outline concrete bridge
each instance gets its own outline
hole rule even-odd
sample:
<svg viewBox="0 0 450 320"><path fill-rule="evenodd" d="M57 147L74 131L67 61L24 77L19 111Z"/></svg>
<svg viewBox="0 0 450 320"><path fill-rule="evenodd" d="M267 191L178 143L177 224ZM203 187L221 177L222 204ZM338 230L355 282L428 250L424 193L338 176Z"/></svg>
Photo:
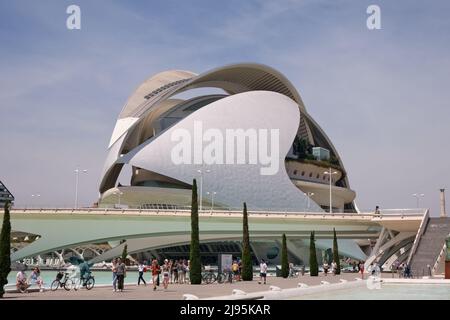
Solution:
<svg viewBox="0 0 450 320"><path fill-rule="evenodd" d="M92 262L98 262L120 256L123 246L127 244L129 253L190 243L190 210L155 210L86 208L88 209L11 209L12 231L28 234L38 235L39 239L11 254L12 262L46 253L88 244L125 240L127 241L95 257ZM339 237L340 254L362 260L367 258L355 241L377 241L368 260L373 261L393 263L391 256L403 256L407 259L413 245L423 220L428 216L428 210L406 210L383 210L380 214L366 213L347 213L279 212L249 211L249 225L251 241L279 240L284 232L289 239L288 250L295 254L300 242L308 242L311 230L316 232L316 247L325 249L330 247L334 227ZM232 211L205 211L199 213L200 239L202 243L221 241L239 241L242 237L242 212Z"/></svg>

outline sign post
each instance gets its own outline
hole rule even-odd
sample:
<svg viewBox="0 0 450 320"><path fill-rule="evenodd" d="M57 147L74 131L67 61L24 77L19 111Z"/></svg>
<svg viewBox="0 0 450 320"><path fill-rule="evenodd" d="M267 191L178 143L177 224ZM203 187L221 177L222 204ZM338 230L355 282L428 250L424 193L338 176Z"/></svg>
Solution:
<svg viewBox="0 0 450 320"><path fill-rule="evenodd" d="M219 262L218 266L219 268L218 272L224 272L224 270L229 271L231 270L232 262L232 255L230 254L221 254L219 257Z"/></svg>

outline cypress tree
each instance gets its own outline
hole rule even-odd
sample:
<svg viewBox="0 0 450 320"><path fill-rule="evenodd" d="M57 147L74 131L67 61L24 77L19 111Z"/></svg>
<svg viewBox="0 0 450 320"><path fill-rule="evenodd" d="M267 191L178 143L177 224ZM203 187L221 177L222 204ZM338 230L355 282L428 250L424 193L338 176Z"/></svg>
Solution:
<svg viewBox="0 0 450 320"><path fill-rule="evenodd" d="M8 282L7 277L11 270L10 267L11 263L10 258L10 251L11 246L10 242L11 232L10 215L9 208L10 204L8 200L4 207L4 214L2 227L0 235L0 298L3 298L4 292L4 287Z"/></svg>
<svg viewBox="0 0 450 320"><path fill-rule="evenodd" d="M128 255L127 248L127 244L125 244L122 252L122 258L121 256L122 262L127 263L125 262L126 260Z"/></svg>
<svg viewBox="0 0 450 320"><path fill-rule="evenodd" d="M281 262L281 275L283 278L287 278L289 274L288 252L287 249L286 236L284 233L282 236L282 243Z"/></svg>
<svg viewBox="0 0 450 320"><path fill-rule="evenodd" d="M333 259L336 263L336 269L335 274L338 275L340 274L340 262L339 258L338 245L336 233L335 228L333 228L334 237L333 240Z"/></svg>
<svg viewBox="0 0 450 320"><path fill-rule="evenodd" d="M202 279L201 272L201 264L199 242L199 224L198 207L197 184L195 179L193 180L192 193L191 216L191 233L190 256L190 264L189 275L191 284L201 284Z"/></svg>
<svg viewBox="0 0 450 320"><path fill-rule="evenodd" d="M315 244L314 231L311 232L310 241L310 255L309 259L310 263L310 276L318 276L318 265L316 251Z"/></svg>
<svg viewBox="0 0 450 320"><path fill-rule="evenodd" d="M243 235L242 248L243 246L242 253L242 279L245 281L253 281L253 268L251 256L250 245L249 235L248 220L247 207L244 201L243 216Z"/></svg>

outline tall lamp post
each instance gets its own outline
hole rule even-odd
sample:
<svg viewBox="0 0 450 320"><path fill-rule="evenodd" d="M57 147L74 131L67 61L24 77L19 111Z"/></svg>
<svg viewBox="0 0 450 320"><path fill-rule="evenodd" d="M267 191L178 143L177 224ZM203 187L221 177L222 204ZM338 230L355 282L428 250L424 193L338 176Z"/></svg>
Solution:
<svg viewBox="0 0 450 320"><path fill-rule="evenodd" d="M215 195L218 193L214 191L212 192L207 192L208 196L209 195L211 194L212 202L211 208L211 212L213 211L214 205L214 195Z"/></svg>
<svg viewBox="0 0 450 320"><path fill-rule="evenodd" d="M36 199L40 197L42 195L38 194L33 194L30 196L34 199L35 197ZM32 201L37 208L37 200L35 204L35 201Z"/></svg>
<svg viewBox="0 0 450 320"><path fill-rule="evenodd" d="M314 193L312 192L303 193L305 194L303 195L307 196L307 208L309 212L310 206L310 197L314 195Z"/></svg>
<svg viewBox="0 0 450 320"><path fill-rule="evenodd" d="M119 191L117 191L112 194L117 195L118 195L118 205L120 208L121 204L121 197L123 194L123 192Z"/></svg>
<svg viewBox="0 0 450 320"><path fill-rule="evenodd" d="M324 174L329 175L329 199L330 201L329 212L332 213L332 175L337 174L339 173L337 171L333 171L331 170L332 168L330 166L329 171L325 171Z"/></svg>
<svg viewBox="0 0 450 320"><path fill-rule="evenodd" d="M416 198L416 208L419 208L419 204L421 196L422 197L424 197L424 194L420 194L416 193L411 195Z"/></svg>
<svg viewBox="0 0 450 320"><path fill-rule="evenodd" d="M75 202L75 209L79 208L78 207L78 193L79 175L81 173L87 173L87 170L85 169L81 170L77 168L74 171L76 175L76 179Z"/></svg>
<svg viewBox="0 0 450 320"><path fill-rule="evenodd" d="M208 169L204 170L202 169L198 169L197 172L200 173L200 206L199 208L201 212L202 210L202 194L203 186L203 175L204 173L208 173L211 171Z"/></svg>

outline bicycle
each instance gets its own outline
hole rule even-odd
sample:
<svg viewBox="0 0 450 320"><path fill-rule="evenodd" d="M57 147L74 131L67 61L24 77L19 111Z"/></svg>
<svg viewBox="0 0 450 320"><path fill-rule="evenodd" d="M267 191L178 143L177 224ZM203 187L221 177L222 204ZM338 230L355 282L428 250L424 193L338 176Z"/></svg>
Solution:
<svg viewBox="0 0 450 320"><path fill-rule="evenodd" d="M220 284L225 283L223 282L229 281L229 274L224 273L220 272L216 275L211 269L210 271L204 272L202 275L202 281L206 283L206 284L210 284L216 282L216 281Z"/></svg>
<svg viewBox="0 0 450 320"><path fill-rule="evenodd" d="M210 271L204 272L202 275L202 281L208 284L214 283L217 279L217 277L213 271L212 270Z"/></svg>
<svg viewBox="0 0 450 320"><path fill-rule="evenodd" d="M68 272L58 272L58 273L55 280L53 280L50 287L51 291L55 291L59 288L63 288L67 291L70 291L73 286L73 281L70 277Z"/></svg>
<svg viewBox="0 0 450 320"><path fill-rule="evenodd" d="M94 287L95 283L95 279L93 275L89 271L84 277L79 279L74 287L75 290L77 290L81 287L85 287L87 290L91 290Z"/></svg>
<svg viewBox="0 0 450 320"><path fill-rule="evenodd" d="M83 282L83 286L85 286L87 290L91 290L94 287L95 283L95 279L93 275L89 272L87 277L86 278L84 284Z"/></svg>
<svg viewBox="0 0 450 320"><path fill-rule="evenodd" d="M229 275L225 273L221 272L219 272L217 276L217 282L221 284L227 281L229 281Z"/></svg>

